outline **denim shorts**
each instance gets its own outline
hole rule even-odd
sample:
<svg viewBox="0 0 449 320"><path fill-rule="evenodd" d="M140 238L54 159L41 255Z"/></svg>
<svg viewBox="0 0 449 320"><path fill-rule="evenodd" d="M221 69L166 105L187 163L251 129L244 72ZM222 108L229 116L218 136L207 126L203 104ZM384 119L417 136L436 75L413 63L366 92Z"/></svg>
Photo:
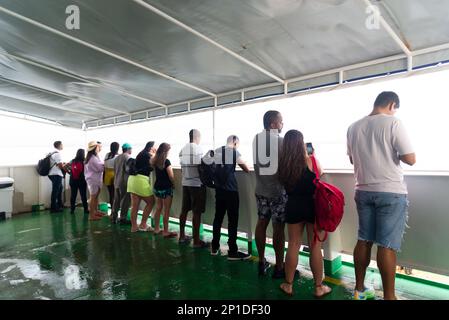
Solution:
<svg viewBox="0 0 449 320"><path fill-rule="evenodd" d="M397 251L400 251L402 241L408 218L408 210L409 202L406 194L387 193L379 192L370 192L357 190L355 194L355 198L359 219L358 240L372 242L379 246Z"/></svg>
<svg viewBox="0 0 449 320"><path fill-rule="evenodd" d="M168 197L173 197L173 189L171 188L167 188L169 189L154 189L154 194L157 198L166 199Z"/></svg>

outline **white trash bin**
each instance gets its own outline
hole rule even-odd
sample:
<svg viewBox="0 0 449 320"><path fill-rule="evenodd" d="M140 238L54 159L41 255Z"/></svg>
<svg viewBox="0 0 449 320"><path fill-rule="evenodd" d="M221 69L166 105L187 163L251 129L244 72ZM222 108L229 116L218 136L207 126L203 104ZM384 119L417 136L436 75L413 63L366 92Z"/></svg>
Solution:
<svg viewBox="0 0 449 320"><path fill-rule="evenodd" d="M6 177L4 178L0 178L0 212L5 212L6 219L7 218L11 218L13 209L13 205L14 183L14 179Z"/></svg>

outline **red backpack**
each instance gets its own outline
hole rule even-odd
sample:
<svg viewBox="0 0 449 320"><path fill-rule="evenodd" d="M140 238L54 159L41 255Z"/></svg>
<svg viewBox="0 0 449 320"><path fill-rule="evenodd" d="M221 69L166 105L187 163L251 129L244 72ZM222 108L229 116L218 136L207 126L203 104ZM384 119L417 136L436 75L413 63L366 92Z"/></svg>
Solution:
<svg viewBox="0 0 449 320"><path fill-rule="evenodd" d="M82 162L76 161L77 162L72 162L71 167L71 175L74 180L78 180L82 175L84 171L84 165Z"/></svg>
<svg viewBox="0 0 449 320"><path fill-rule="evenodd" d="M342 191L336 187L320 180L319 172L315 158L312 156L311 158L316 176L314 183L316 187L314 198L315 210L315 215L314 240L318 240L323 243L327 238L329 232L334 232L340 223L344 213L344 207L345 203L344 199L344 195ZM319 239L318 233L320 230L325 231L324 239Z"/></svg>

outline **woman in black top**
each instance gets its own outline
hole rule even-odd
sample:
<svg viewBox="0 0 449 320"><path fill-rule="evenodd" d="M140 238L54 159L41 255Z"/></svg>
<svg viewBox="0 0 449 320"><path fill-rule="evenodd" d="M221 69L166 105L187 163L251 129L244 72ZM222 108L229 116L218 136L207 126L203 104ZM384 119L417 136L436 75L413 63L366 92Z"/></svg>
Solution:
<svg viewBox="0 0 449 320"><path fill-rule="evenodd" d="M296 130L290 130L285 136L279 162L279 178L281 183L287 191L288 199L286 206L286 222L288 225L288 249L285 264L285 283L281 284L281 290L290 295L293 295L293 282L294 276L298 263L298 257L304 230L306 226L308 238L308 244L310 251L309 263L313 274L315 284L314 295L317 297L321 297L331 292L330 288L323 284L324 275L323 258L321 251L321 243L318 241L314 242L314 224L315 220L314 205L314 198L315 186L313 182L315 177L311 157L307 154L302 133ZM317 162L319 174L322 174L320 166Z"/></svg>
<svg viewBox="0 0 449 320"><path fill-rule="evenodd" d="M168 228L170 211L172 203L174 184L174 176L170 160L167 159L168 154L171 147L168 143L162 143L157 150L156 155L152 158L151 163L155 170L156 176L156 180L154 186L154 193L156 197L156 210L154 215L155 227L154 234L160 234L160 215L163 209L164 210L163 223L164 228L162 233L164 237L169 238L177 237L177 232L170 232Z"/></svg>
<svg viewBox="0 0 449 320"><path fill-rule="evenodd" d="M147 143L145 147L137 156L135 160L135 167L136 175L130 175L128 179L127 191L131 194L131 232L135 232L139 231L146 232L152 231L151 227L147 225L148 218L154 206L155 200L150 182L150 174L152 170L150 161L155 152L154 143L153 141ZM146 204L142 215L142 219L139 226L137 224L137 215L140 203L143 200Z"/></svg>

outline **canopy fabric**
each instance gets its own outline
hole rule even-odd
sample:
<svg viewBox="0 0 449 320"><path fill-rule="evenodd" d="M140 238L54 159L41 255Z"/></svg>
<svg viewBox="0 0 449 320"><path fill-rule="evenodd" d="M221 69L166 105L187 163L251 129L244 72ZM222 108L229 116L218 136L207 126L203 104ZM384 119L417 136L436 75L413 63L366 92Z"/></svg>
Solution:
<svg viewBox="0 0 449 320"><path fill-rule="evenodd" d="M0 109L44 118L71 127L92 127L214 107L270 95L280 95L326 85L332 85L376 75L406 71L449 60L449 3L445 0L386 0L372 2L365 0L208 0L0 0ZM77 5L80 13L80 28L71 30L66 27L66 7ZM373 17L372 3L381 11L380 22Z"/></svg>

